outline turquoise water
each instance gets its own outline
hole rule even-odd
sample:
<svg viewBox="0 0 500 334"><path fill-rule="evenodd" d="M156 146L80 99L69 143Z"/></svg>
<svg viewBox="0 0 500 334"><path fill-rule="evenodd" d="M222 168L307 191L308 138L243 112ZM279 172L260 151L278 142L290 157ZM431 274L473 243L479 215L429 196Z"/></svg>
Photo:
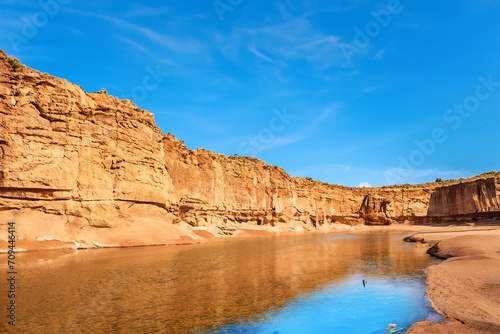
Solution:
<svg viewBox="0 0 500 334"><path fill-rule="evenodd" d="M288 334L299 333L361 333L365 334L386 333L403 333L416 322L424 320L439 321L442 317L434 312L426 293L424 266L421 258L423 250L414 244L402 243L399 236L367 236L339 235L316 240L316 244L324 243L329 244L342 242L346 248L359 243L363 244L362 257L351 259L348 272L342 280L333 280L300 297L281 308L260 315L252 321L241 322L207 332L216 333ZM428 264L439 261L428 257ZM369 280L365 287L362 283L363 279ZM381 239L389 248L380 244ZM338 257L346 256L339 253Z"/></svg>
<svg viewBox="0 0 500 334"><path fill-rule="evenodd" d="M426 319L435 320L441 318L432 311L426 295L423 277L376 279L370 279L364 288L362 284L363 277L355 275L348 278L346 283L334 284L314 293L305 296L290 304L278 312L266 315L258 322L240 324L226 327L212 333L253 333L257 334L320 333L350 333L354 334L379 333L388 333L388 324L396 324L397 333L403 333L415 322Z"/></svg>

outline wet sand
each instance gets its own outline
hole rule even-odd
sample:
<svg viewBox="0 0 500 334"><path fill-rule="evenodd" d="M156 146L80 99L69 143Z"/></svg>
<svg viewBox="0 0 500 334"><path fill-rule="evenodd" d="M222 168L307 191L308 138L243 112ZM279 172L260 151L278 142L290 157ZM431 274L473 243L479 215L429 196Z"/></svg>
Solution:
<svg viewBox="0 0 500 334"><path fill-rule="evenodd" d="M416 234L409 239L419 242L426 242L433 245L428 252L433 255L447 260L445 262L429 266L426 270L427 278L426 282L428 295L435 310L446 317L440 323L421 322L414 325L407 333L500 333L500 227L487 231L478 231L479 227L467 231L459 230L451 232L423 233Z"/></svg>
<svg viewBox="0 0 500 334"><path fill-rule="evenodd" d="M222 229L215 226L201 226L193 227L186 224L174 225L170 224L162 225L161 230L155 229L149 229L153 222L136 226L129 226L96 232L96 231L89 232L85 240L62 240L55 238L42 239L38 238L16 238L16 252L64 249L71 250L84 249L138 247L197 244L223 239L255 237L261 237L273 235L283 235L307 233L341 233L345 234L396 233L407 233L430 232L433 237L429 240L441 240L447 237L443 232L447 233L451 231L457 232L486 231L499 227L498 220L478 226L441 224L437 225L422 225L400 224L377 226L370 226L362 225L352 226L341 224L320 225L317 230L313 228L307 229L291 225L283 224L279 226L260 226L248 224L242 224ZM8 240L0 240L0 254L8 251Z"/></svg>

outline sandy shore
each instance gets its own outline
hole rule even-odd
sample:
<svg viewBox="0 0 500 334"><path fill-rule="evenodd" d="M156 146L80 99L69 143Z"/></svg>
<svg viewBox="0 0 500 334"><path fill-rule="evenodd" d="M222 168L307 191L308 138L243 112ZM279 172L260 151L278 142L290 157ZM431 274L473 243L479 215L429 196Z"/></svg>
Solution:
<svg viewBox="0 0 500 334"><path fill-rule="evenodd" d="M82 239L61 238L57 236L40 238L34 233L24 233L25 236L16 238L16 252L64 249L69 250L101 248L113 248L195 244L230 238L239 238L308 233L334 233L363 234L388 232L401 233L410 233L427 232L432 233L434 239L441 240L446 237L441 233L454 232L465 232L489 230L497 227L485 223L481 226L461 225L457 226L451 225L421 225L399 224L379 226L370 226L362 225L352 226L341 224L322 225L317 229L305 229L300 226L296 226L285 224L280 224L276 226L259 226L247 224L243 224L221 228L214 226L201 226L193 227L186 224L173 225L164 223L160 228L156 225L151 228L152 223L142 222L135 225L82 233ZM6 238L0 238L0 253L7 253L9 245ZM7 236L6 232L1 236Z"/></svg>
<svg viewBox="0 0 500 334"><path fill-rule="evenodd" d="M500 227L484 231L477 227L466 231L461 228L454 231L433 231L416 234L409 238L412 241L429 243L433 245L428 252L433 255L447 260L445 262L430 266L426 270L427 278L426 282L428 295L435 310L446 317L440 323L420 322L411 327L408 333L500 333Z"/></svg>

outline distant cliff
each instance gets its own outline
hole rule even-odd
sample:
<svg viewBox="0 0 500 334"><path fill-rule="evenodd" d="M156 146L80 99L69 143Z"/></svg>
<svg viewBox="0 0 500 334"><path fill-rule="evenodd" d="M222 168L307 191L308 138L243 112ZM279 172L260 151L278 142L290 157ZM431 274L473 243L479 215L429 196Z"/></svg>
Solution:
<svg viewBox="0 0 500 334"><path fill-rule="evenodd" d="M498 196L500 188L500 184L496 178L490 178L438 188L431 195L428 212L428 216L449 216L491 212L496 212L500 211Z"/></svg>
<svg viewBox="0 0 500 334"><path fill-rule="evenodd" d="M243 227L266 227L272 230L329 230L332 224L385 224L409 222L424 223L429 215L443 217L465 213L498 210L499 172L478 177L487 180L436 189L440 183L372 188L351 188L290 176L281 168L250 157L229 157L202 149L190 150L171 134L164 135L155 124L153 114L139 108L130 101L117 99L104 93L86 93L80 87L69 82L16 64L0 51L0 232L4 241L7 221L15 221L20 239L49 243L56 240L90 246L144 245L203 241L211 230L213 235L233 233ZM201 233L198 226L217 226ZM460 182L447 180L446 185Z"/></svg>

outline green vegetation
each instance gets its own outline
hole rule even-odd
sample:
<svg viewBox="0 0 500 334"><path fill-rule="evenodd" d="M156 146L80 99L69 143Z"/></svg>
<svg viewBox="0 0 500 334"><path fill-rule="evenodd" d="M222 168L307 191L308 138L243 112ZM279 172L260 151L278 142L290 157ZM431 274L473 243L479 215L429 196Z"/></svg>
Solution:
<svg viewBox="0 0 500 334"><path fill-rule="evenodd" d="M442 182L444 181L440 178L436 178L435 182Z"/></svg>

